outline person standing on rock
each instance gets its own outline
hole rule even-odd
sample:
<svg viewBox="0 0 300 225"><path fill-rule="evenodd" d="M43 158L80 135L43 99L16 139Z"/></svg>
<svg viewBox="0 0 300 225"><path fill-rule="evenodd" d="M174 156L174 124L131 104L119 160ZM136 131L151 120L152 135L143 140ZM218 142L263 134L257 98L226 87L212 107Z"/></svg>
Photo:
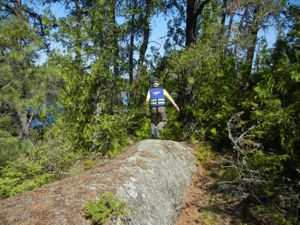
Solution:
<svg viewBox="0 0 300 225"><path fill-rule="evenodd" d="M156 139L159 138L159 133L167 123L167 119L165 111L165 97L169 98L168 99L176 109L179 113L179 108L173 99L170 95L164 88L159 85L159 81L156 77L152 77L150 80L150 85L151 85L150 89L147 94L146 100L146 104L149 104L150 108L151 118L151 137Z"/></svg>

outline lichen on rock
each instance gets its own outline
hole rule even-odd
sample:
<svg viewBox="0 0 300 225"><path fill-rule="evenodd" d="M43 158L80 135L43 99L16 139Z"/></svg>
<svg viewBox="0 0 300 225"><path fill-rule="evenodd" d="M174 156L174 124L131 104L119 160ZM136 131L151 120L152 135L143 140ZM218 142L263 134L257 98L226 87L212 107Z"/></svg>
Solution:
<svg viewBox="0 0 300 225"><path fill-rule="evenodd" d="M85 172L78 176L66 179L47 185L26 193L17 197L7 199L2 201L0 207L0 225L20 224L24 225L41 224L91 224L91 222L85 219L82 211L85 200L95 200L100 196L107 192L111 192L119 198L127 202L131 206L135 208L135 212L130 219L129 224L136 225L170 225L175 223L178 212L178 208L182 200L186 187L189 183L195 170L195 164L196 160L193 154L192 149L184 144L172 141L160 140L145 140L131 146L116 158L111 159L105 164L99 167Z"/></svg>

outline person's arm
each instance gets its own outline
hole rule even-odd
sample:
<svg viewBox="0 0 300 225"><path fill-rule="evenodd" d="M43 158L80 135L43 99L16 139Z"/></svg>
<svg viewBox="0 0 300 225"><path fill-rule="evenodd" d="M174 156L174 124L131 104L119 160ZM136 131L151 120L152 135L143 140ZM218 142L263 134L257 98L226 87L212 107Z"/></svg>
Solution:
<svg viewBox="0 0 300 225"><path fill-rule="evenodd" d="M150 91L148 91L145 102L145 105L147 105L150 100Z"/></svg>
<svg viewBox="0 0 300 225"><path fill-rule="evenodd" d="M179 108L173 99L168 92L164 89L164 96L168 98L168 99L176 109L179 113L180 109Z"/></svg>

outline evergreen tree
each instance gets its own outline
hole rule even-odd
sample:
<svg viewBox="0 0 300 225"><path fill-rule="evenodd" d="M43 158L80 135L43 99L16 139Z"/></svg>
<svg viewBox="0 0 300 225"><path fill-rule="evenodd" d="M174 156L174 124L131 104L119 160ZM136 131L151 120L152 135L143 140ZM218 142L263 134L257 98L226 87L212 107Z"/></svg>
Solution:
<svg viewBox="0 0 300 225"><path fill-rule="evenodd" d="M41 46L41 41L25 18L21 16L1 21L0 28L2 36L0 42L0 58L1 78L0 82L1 118L1 131L4 141L1 141L1 151L9 157L9 151L16 152L23 146L19 142L20 138L24 139L29 137L29 124L33 117L36 110L45 103L45 85L46 75L42 67L34 66L37 59L37 52Z"/></svg>

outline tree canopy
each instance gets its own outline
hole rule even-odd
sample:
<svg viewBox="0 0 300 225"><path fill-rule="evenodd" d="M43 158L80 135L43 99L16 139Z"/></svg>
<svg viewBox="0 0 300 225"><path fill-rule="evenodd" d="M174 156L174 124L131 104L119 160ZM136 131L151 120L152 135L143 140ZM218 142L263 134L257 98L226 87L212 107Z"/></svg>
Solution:
<svg viewBox="0 0 300 225"><path fill-rule="evenodd" d="M300 7L285 0L141 0L111 1L69 0L16 1L4 0L0 3L0 161L0 197L9 197L72 173L71 167L76 161L97 156L113 157L127 144L149 137L150 120L144 105L150 77L156 76L172 95L182 110L178 114L171 108L167 110L169 121L162 138L196 143L208 143L218 152L223 154L229 170L234 172L235 176L219 185L260 205L265 197L280 205L280 223L291 224L299 220L300 166L300 121L300 61ZM157 50L149 51L152 29L151 22L157 14L168 20L163 57ZM259 33L270 28L276 32L276 43L269 47L266 38ZM56 4L63 9L64 15L58 16L54 10ZM33 129L31 122L36 119L43 124L37 129ZM40 65L41 54L46 55L46 61ZM55 116L55 122L48 122L49 115Z"/></svg>

